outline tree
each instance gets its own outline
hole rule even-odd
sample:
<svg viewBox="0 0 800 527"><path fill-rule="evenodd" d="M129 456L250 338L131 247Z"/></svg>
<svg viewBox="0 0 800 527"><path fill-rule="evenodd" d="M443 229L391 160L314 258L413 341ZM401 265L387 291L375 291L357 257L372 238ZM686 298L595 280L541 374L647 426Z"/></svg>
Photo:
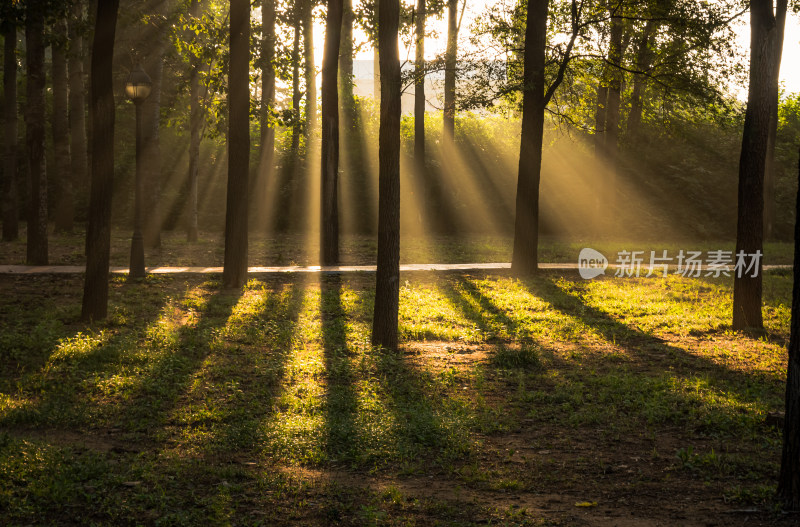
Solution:
<svg viewBox="0 0 800 527"><path fill-rule="evenodd" d="M293 44L291 60L292 68L292 123L293 121L291 141L290 163L294 166L299 154L299 146L301 130L300 111L301 94L300 87L300 42L301 20L300 5L294 4L292 8L293 32Z"/></svg>
<svg viewBox="0 0 800 527"><path fill-rule="evenodd" d="M764 201L764 238L769 239L772 235L775 217L775 150L778 126L779 86L780 68L784 36L786 11L779 10L776 14L777 35L775 41L775 59L777 66L770 81L770 94L775 100L771 101L772 109L765 166Z"/></svg>
<svg viewBox="0 0 800 527"><path fill-rule="evenodd" d="M313 35L313 14L314 2L311 0L304 0L302 5L303 7L303 46L304 64L306 111L305 110L306 124L306 138L313 138L313 133L316 128L317 122L317 98Z"/></svg>
<svg viewBox="0 0 800 527"><path fill-rule="evenodd" d="M225 248L223 278L223 285L228 288L239 288L243 286L247 277L248 235L248 184L250 140L249 135L249 76L250 4L249 0L230 0L230 52L228 105L229 109L228 155L228 176L225 233Z"/></svg>
<svg viewBox="0 0 800 527"><path fill-rule="evenodd" d="M92 137L91 184L87 236L87 259L81 318L86 321L105 319L107 311L110 247L110 227L112 188L114 173L114 125L115 117L113 87L113 54L119 0L107 0L97 3L94 37L92 48L90 97L90 117L93 132Z"/></svg>
<svg viewBox="0 0 800 527"><path fill-rule="evenodd" d="M753 255L760 254L763 249L764 172L767 155L769 131L773 112L773 105L777 103L777 95L772 93L773 87L772 80L778 67L776 52L779 47L776 39L782 32L778 27L778 22L784 22L787 8L787 0L778 0L775 11L771 0L750 0L751 36L750 76L739 166L738 209L736 255L742 254L752 262ZM750 328L761 329L763 325L761 309L762 288L761 257L756 262L758 273L738 273L734 278L733 313L733 330Z"/></svg>
<svg viewBox="0 0 800 527"><path fill-rule="evenodd" d="M29 200L27 232L27 263L31 265L48 265L48 244L47 233L48 219L47 196L47 179L45 166L45 80L44 59L45 55L44 36L44 25L46 2L42 0L29 0L26 5L25 30L27 71L26 104L26 141L28 154Z"/></svg>
<svg viewBox="0 0 800 527"><path fill-rule="evenodd" d="M4 130L3 148L2 213L3 228L2 237L3 241L12 241L17 239L19 235L18 218L17 164L17 99L16 95L17 71L17 64L16 53L17 43L16 10L14 5L9 2L4 2L2 6L3 20L0 24L4 40L3 100Z"/></svg>
<svg viewBox="0 0 800 527"><path fill-rule="evenodd" d="M785 409L781 465L777 493L784 503L784 507L789 510L800 510L800 185L796 201L795 229L794 238L795 243L794 256L792 307L791 315L790 338L788 349L788 361L785 400ZM798 181L800 184L800 152L799 150L798 171Z"/></svg>
<svg viewBox="0 0 800 527"><path fill-rule="evenodd" d="M414 151L415 169L420 177L425 173L425 111L426 107L425 90L425 62L424 53L426 10L426 0L417 0L415 35L415 52L414 73L415 77L414 136Z"/></svg>
<svg viewBox="0 0 800 527"><path fill-rule="evenodd" d="M544 117L545 110L557 87L561 84L579 29L580 12L576 0L571 1L572 34L562 56L556 77L545 91L546 44L547 38L548 0L528 0L526 20L522 94L522 123L516 204L516 211L512 265L512 272L518 275L532 275L538 270L539 187L541 175Z"/></svg>
<svg viewBox="0 0 800 527"><path fill-rule="evenodd" d="M444 99L443 122L443 140L447 142L454 140L454 127L456 110L455 105L456 76L457 58L457 48L459 24L458 21L458 0L447 0L447 40L445 58Z"/></svg>
<svg viewBox="0 0 800 527"><path fill-rule="evenodd" d="M69 18L68 25L69 42L68 47L69 109L70 165L74 198L77 203L85 205L85 198L88 185L88 167L85 104L85 97L83 59L84 46L83 31L83 2L75 0L72 10L72 14Z"/></svg>
<svg viewBox="0 0 800 527"><path fill-rule="evenodd" d="M338 177L339 159L339 107L337 82L343 8L342 0L328 0L328 7L322 71L322 139L321 166L321 265L337 265L339 261Z"/></svg>
<svg viewBox="0 0 800 527"><path fill-rule="evenodd" d="M67 43L67 28L65 20L58 19L54 22L51 47L52 55L52 88L53 92L52 115L52 131L55 154L54 172L58 187L58 200L55 212L55 232L72 232L74 220L74 204L73 177L71 173L68 103L68 81L66 47Z"/></svg>
<svg viewBox="0 0 800 527"><path fill-rule="evenodd" d="M187 232L187 241L196 242L199 236L198 219L198 198L199 152L201 137L201 121L202 117L200 105L200 61L196 55L192 54L190 61L190 76L189 80L190 100L190 135L188 176L189 182L189 209L186 228ZM199 13L199 0L192 0L189 7L189 16L196 20ZM191 33L187 32L189 39Z"/></svg>
<svg viewBox="0 0 800 527"><path fill-rule="evenodd" d="M262 30L261 53L261 84L260 131L260 150L258 175L262 189L267 189L267 182L273 175L275 148L275 130L271 117L271 112L274 106L275 94L275 82L276 78L274 66L276 38L276 30L275 25L276 19L275 0L262 0ZM260 195L262 200L266 198L266 190Z"/></svg>
<svg viewBox="0 0 800 527"><path fill-rule="evenodd" d="M379 142L379 199L377 269L372 335L372 344L393 350L397 347L398 337L400 201L400 182L399 173L401 96L400 91L400 67L398 47L400 5L398 0L379 0L378 44L379 48L381 91Z"/></svg>

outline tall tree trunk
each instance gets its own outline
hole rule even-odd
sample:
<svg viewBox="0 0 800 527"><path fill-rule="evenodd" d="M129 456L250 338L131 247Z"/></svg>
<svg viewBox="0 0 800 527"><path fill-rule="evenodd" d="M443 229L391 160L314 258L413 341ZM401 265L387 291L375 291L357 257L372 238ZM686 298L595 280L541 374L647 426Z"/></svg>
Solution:
<svg viewBox="0 0 800 527"><path fill-rule="evenodd" d="M88 8L86 20L86 26L89 28L86 36L87 42L93 42L96 25L96 19L98 4L98 0L88 0ZM90 118L86 120L87 154L87 167L91 167L92 161L92 151L94 143L92 138L93 130L93 120ZM83 58L83 69L85 73L84 84L90 84L91 60L93 49L89 48ZM89 93L86 93L85 104L87 107L91 105L91 99Z"/></svg>
<svg viewBox="0 0 800 527"><path fill-rule="evenodd" d="M426 0L417 0L416 14L415 67L415 95L414 118L415 127L414 136L414 153L415 167L419 177L424 179L425 165L425 111L426 107L425 90L425 62L424 53L426 6Z"/></svg>
<svg viewBox="0 0 800 527"><path fill-rule="evenodd" d="M447 0L447 12L448 16L447 25L447 40L445 58L444 99L443 122L443 140L446 144L454 139L455 105L456 74L457 60L458 18L458 0Z"/></svg>
<svg viewBox="0 0 800 527"><path fill-rule="evenodd" d="M248 238L248 199L249 151L250 147L249 130L249 74L250 0L230 0L230 46L229 93L228 174L223 281L225 288L241 288L247 279Z"/></svg>
<svg viewBox="0 0 800 527"><path fill-rule="evenodd" d="M292 99L293 123L291 149L291 165L294 166L299 152L299 143L301 130L300 119L300 103L301 99L300 82L300 45L301 19L300 6L295 3L293 7L294 13L294 26L292 60Z"/></svg>
<svg viewBox="0 0 800 527"><path fill-rule="evenodd" d="M608 87L605 80L605 75L604 73L598 81L596 92L594 147L595 162L598 167L605 167L606 159L606 121L608 98ZM595 236L599 236L603 234L606 227L601 219L605 217L604 210L605 192L600 189L610 190L599 180L596 183L597 192L594 193L594 208L592 222L593 227L592 232Z"/></svg>
<svg viewBox="0 0 800 527"><path fill-rule="evenodd" d="M275 132L270 114L274 105L275 93L275 73L274 66L276 37L275 32L275 24L276 16L274 0L262 0L262 27L261 68L262 78L260 121L260 148L259 165L257 173L260 180L259 186L262 190L257 194L262 205L267 202L267 191L268 181L273 177Z"/></svg>
<svg viewBox="0 0 800 527"><path fill-rule="evenodd" d="M86 125L85 110L85 89L83 63L84 44L82 27L83 21L83 2L78 1L73 4L73 12L69 20L69 37L68 60L69 84L69 126L70 148L70 167L75 203L79 210L85 211L89 178L88 167Z"/></svg>
<svg viewBox="0 0 800 527"><path fill-rule="evenodd" d="M355 113L353 74L354 55L353 34L354 15L352 5L352 0L343 0L343 6L339 62L339 87L342 111L342 117L344 121L343 129L346 136L357 120Z"/></svg>
<svg viewBox="0 0 800 527"><path fill-rule="evenodd" d="M2 214L3 228L2 237L3 241L13 241L19 238L17 174L17 101L16 93L17 73L17 62L16 58L17 38L16 25L9 22L3 27L4 47L3 94L4 135L3 146L3 155Z"/></svg>
<svg viewBox="0 0 800 527"><path fill-rule="evenodd" d="M188 210L186 227L187 231L187 241L196 242L199 236L198 216L199 172L199 156L201 124L200 91L199 68L200 68L199 59L193 56L191 60L191 69L189 82L190 90L190 134L189 157L189 171L188 175L189 183ZM195 19L199 14L199 0L192 0L189 9L189 15Z"/></svg>
<svg viewBox="0 0 800 527"><path fill-rule="evenodd" d="M621 9L621 5L617 4L611 8L609 58L610 64L606 116L605 137L606 141L605 150L605 160L608 177L605 186L608 192L605 198L604 208L607 212L605 216L610 219L610 223L607 227L610 233L616 233L619 224L616 204L618 200L619 141L620 104L623 78L623 73L621 68L623 52L623 21Z"/></svg>
<svg viewBox="0 0 800 527"><path fill-rule="evenodd" d="M45 49L43 40L44 30L44 17L45 1L28 0L25 25L26 43L27 81L26 96L26 139L28 155L29 185L29 205L27 231L27 263L31 265L46 265L48 261L48 248L47 229L48 225L47 192L47 179L45 167L45 79L44 61Z"/></svg>
<svg viewBox="0 0 800 527"><path fill-rule="evenodd" d="M374 43L373 44L373 99L376 108L380 108L381 87L380 54L379 36L376 34ZM374 0L375 20L379 22L380 16L380 12L381 0Z"/></svg>
<svg viewBox="0 0 800 527"><path fill-rule="evenodd" d="M642 119L643 107L643 102L642 98L647 84L647 79L646 74L651 68L654 54L652 48L654 44L654 38L658 28L659 24L654 18L649 18L646 22L640 39L638 45L636 60L636 68L640 73L633 76L632 90L631 95L631 107L627 124L627 136L631 142L637 143Z"/></svg>
<svg viewBox="0 0 800 527"><path fill-rule="evenodd" d="M400 98L400 68L398 47L399 27L399 0L379 0L379 13L378 37L381 85L381 104L379 138L379 209L377 265L372 335L372 344L392 350L397 349L398 337L399 281L400 201L400 119L401 113Z"/></svg>
<svg viewBox="0 0 800 527"><path fill-rule="evenodd" d="M528 0L525 45L523 81L523 110L516 204L516 212L512 269L513 274L523 276L535 274L538 269L538 252L539 190L541 171L545 103L545 55L548 9L548 0Z"/></svg>
<svg viewBox="0 0 800 527"><path fill-rule="evenodd" d="M313 28L313 6L311 0L305 0L304 5L303 36L304 66L304 71L306 90L306 138L313 138L317 123L317 100L316 75L314 53Z"/></svg>
<svg viewBox="0 0 800 527"><path fill-rule="evenodd" d="M146 67L152 79L152 89L149 97L142 102L144 152L143 159L145 163L145 200L147 212L144 228L144 242L147 247L156 248L161 246L162 215L161 210L162 156L160 145L161 88L163 83L164 57L166 46L167 31L169 26L163 22L161 27L157 30L155 41L152 45L152 52L148 58Z"/></svg>
<svg viewBox="0 0 800 527"><path fill-rule="evenodd" d="M768 139L767 154L765 165L764 202L764 238L768 241L772 236L775 213L775 165L774 161L778 124L779 90L780 64L781 65L785 26L786 11L779 8L776 14L777 35L774 48L776 66L771 81L770 92L771 98L771 119Z"/></svg>
<svg viewBox="0 0 800 527"><path fill-rule="evenodd" d="M86 321L105 319L107 313L109 271L111 203L114 174L114 127L115 115L113 89L113 61L115 34L119 0L107 0L97 3L91 62L90 118L94 132L92 136L91 182L87 239L87 260L81 318Z"/></svg>
<svg viewBox="0 0 800 527"><path fill-rule="evenodd" d="M338 177L339 153L339 106L337 85L339 54L343 8L341 0L328 0L328 8L322 70L322 138L321 167L321 265L338 265L339 261Z"/></svg>
<svg viewBox="0 0 800 527"><path fill-rule="evenodd" d="M74 223L74 200L73 183L70 165L69 121L68 110L68 82L66 49L67 43L67 28L65 20L56 20L53 25L52 64L52 85L53 93L52 116L52 126L53 142L55 154L54 159L55 163L54 172L59 191L55 213L55 232L72 232Z"/></svg>
<svg viewBox="0 0 800 527"><path fill-rule="evenodd" d="M799 184L796 205L794 248L793 288L787 375L785 397L785 408L782 457L777 492L787 510L800 510L800 186ZM799 150L798 175L798 181L800 184L800 152Z"/></svg>
<svg viewBox="0 0 800 527"><path fill-rule="evenodd" d="M736 254L753 255L763 252L763 232L764 174L772 112L772 104L776 97L772 92L772 81L777 67L775 50L779 33L773 8L772 0L750 0L751 22L751 43L750 74L747 107L745 116L739 172L737 233ZM733 314L733 329L764 328L761 309L762 284L761 261L759 257L757 275L741 272L734 276ZM778 19L784 20L788 0L778 0Z"/></svg>

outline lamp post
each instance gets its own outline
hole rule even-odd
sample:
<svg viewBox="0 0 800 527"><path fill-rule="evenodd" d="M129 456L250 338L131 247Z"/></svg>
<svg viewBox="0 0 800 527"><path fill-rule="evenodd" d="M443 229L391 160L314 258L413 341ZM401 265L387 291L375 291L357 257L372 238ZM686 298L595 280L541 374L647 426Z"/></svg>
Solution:
<svg viewBox="0 0 800 527"><path fill-rule="evenodd" d="M137 64L130 74L125 86L125 92L135 105L136 115L136 157L134 219L134 227L131 248L129 278L133 279L146 277L145 269L143 239L142 233L144 180L142 170L142 155L143 140L141 112L141 103L150 95L152 84L151 79L142 69L141 64Z"/></svg>

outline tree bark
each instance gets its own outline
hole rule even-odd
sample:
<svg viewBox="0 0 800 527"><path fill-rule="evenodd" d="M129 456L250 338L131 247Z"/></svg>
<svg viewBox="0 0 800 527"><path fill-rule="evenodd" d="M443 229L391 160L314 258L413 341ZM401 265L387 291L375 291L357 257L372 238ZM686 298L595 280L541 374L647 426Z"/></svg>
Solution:
<svg viewBox="0 0 800 527"><path fill-rule="evenodd" d="M10 21L3 27L4 46L3 97L4 132L3 151L2 218L3 224L2 241L13 241L19 238L17 172L17 98L16 94L17 70L16 50L17 46L17 33L15 24Z"/></svg>
<svg viewBox="0 0 800 527"><path fill-rule="evenodd" d="M317 125L317 100L316 75L314 53L313 28L313 6L311 0L304 0L304 7L303 34L304 70L306 90L306 138L313 138Z"/></svg>
<svg viewBox="0 0 800 527"><path fill-rule="evenodd" d="M198 241L199 233L198 219L199 169L199 152L201 137L201 111L199 70L200 66L199 61L196 57L192 57L189 83L190 91L190 134L188 179L189 183L188 210L186 227L187 231L187 241L192 242ZM192 0L189 9L189 15L195 19L199 14L199 0Z"/></svg>
<svg viewBox="0 0 800 527"><path fill-rule="evenodd" d="M782 457L777 492L787 510L800 510L800 504L800 185L796 202L794 263L793 276L793 287L790 338L788 349L788 361L785 400L785 408ZM798 181L800 184L800 151L799 155L798 170Z"/></svg>
<svg viewBox="0 0 800 527"><path fill-rule="evenodd" d="M292 60L292 99L293 121L291 148L291 163L293 167L299 153L299 145L301 129L300 118L300 103L301 99L300 82L300 39L301 25L300 6L294 3L294 26Z"/></svg>
<svg viewBox="0 0 800 527"><path fill-rule="evenodd" d="M381 104L379 138L379 209L377 266L372 335L372 344L391 350L397 349L398 337L400 201L399 163L400 159L400 68L398 46L399 0L378 0L380 6L379 11L378 40L380 63L381 93Z"/></svg>
<svg viewBox="0 0 800 527"><path fill-rule="evenodd" d="M606 115L605 138L606 142L604 154L608 178L604 186L608 190L605 200L604 206L606 210L605 217L609 218L610 223L607 227L610 233L615 233L618 226L617 206L619 158L618 160L620 125L620 108L623 74L621 67L623 52L623 22L620 4L611 9L609 59L610 63Z"/></svg>
<svg viewBox="0 0 800 527"><path fill-rule="evenodd" d="M275 92L275 73L274 66L276 37L275 30L276 13L274 0L262 0L262 44L261 53L262 57L261 70L262 76L260 122L260 150L258 174L261 192L257 193L262 207L268 202L267 189L269 180L273 177L274 166L275 140L275 133L270 114L274 106ZM266 214L260 216L265 218Z"/></svg>
<svg viewBox="0 0 800 527"><path fill-rule="evenodd" d="M776 14L777 35L774 48L776 66L771 80L770 93L772 100L770 101L771 107L770 125L765 166L764 203L764 240L771 239L774 226L775 210L775 166L774 162L778 123L779 91L779 82L785 27L786 10L781 8L779 4Z"/></svg>
<svg viewBox="0 0 800 527"><path fill-rule="evenodd" d="M70 167L74 197L74 201L78 210L85 211L89 183L85 107L85 90L83 61L84 45L82 25L83 21L83 2L76 1L73 6L73 13L69 20L68 72L69 76L69 126L70 148Z"/></svg>
<svg viewBox="0 0 800 527"><path fill-rule="evenodd" d="M342 113L344 123L345 137L355 124L357 117L355 114L353 72L354 58L353 33L354 15L352 5L352 0L343 0L343 7L340 45L339 68L339 85Z"/></svg>
<svg viewBox="0 0 800 527"><path fill-rule="evenodd" d="M343 11L342 0L328 0L328 7L324 53L322 69L322 141L321 164L321 265L338 265L339 261L338 177L339 153L339 105L337 84L338 76L339 51Z"/></svg>
<svg viewBox="0 0 800 527"><path fill-rule="evenodd" d="M643 102L642 98L647 84L647 78L644 73L633 75L631 98L631 107L627 124L627 136L632 143L637 142L642 119L643 107ZM652 64L653 56L652 46L654 45L654 39L659 24L653 17L646 21L638 46L636 64L638 72L648 72Z"/></svg>
<svg viewBox="0 0 800 527"><path fill-rule="evenodd" d="M55 166L53 171L59 192L55 213L55 232L72 233L75 213L74 200L73 181L71 172L68 103L68 81L66 47L67 43L67 28L65 20L57 20L53 23L52 64L52 86L53 92L52 115L52 128Z"/></svg>
<svg viewBox="0 0 800 527"><path fill-rule="evenodd" d="M416 15L415 75L414 138L414 153L415 167L419 177L424 179L425 165L425 111L426 107L425 90L425 62L424 53L426 6L426 0L417 0Z"/></svg>
<svg viewBox="0 0 800 527"><path fill-rule="evenodd" d="M764 174L772 112L771 107L775 97L772 93L772 80L777 67L775 50L778 31L772 0L751 0L751 49L748 97L743 133L739 170L737 233L736 253L744 252L747 256L763 251L763 232ZM757 276L747 273L738 273L734 278L733 313L733 330L741 330L749 328L763 329L763 322L761 308L762 288L761 262L759 258ZM779 0L778 5L779 20L781 11L786 12L787 0Z"/></svg>
<svg viewBox="0 0 800 527"><path fill-rule="evenodd" d="M373 46L373 99L376 108L380 108L381 89L380 64L380 52L379 37L376 32L374 45ZM380 16L380 0L374 0L375 20L379 22Z"/></svg>
<svg viewBox="0 0 800 527"><path fill-rule="evenodd" d="M538 270L538 249L539 189L541 170L545 101L545 55L548 7L548 0L528 0L525 40L523 83L523 108L517 193L514 244L512 260L512 272L520 277L535 274Z"/></svg>
<svg viewBox="0 0 800 527"><path fill-rule="evenodd" d="M86 321L103 320L107 314L110 244L110 225L112 190L114 174L114 127L115 115L113 89L113 54L119 0L108 0L97 3L91 65L90 118L94 132L92 138L91 182L88 226L87 231L87 260L81 318Z"/></svg>
<svg viewBox="0 0 800 527"><path fill-rule="evenodd" d="M27 6L25 27L27 72L26 105L26 139L28 155L29 201L27 233L27 255L26 260L29 265L48 265L48 245L47 232L48 222L47 195L47 179L45 165L45 79L44 61L45 49L43 38L44 32L44 14L45 2L29 0Z"/></svg>
<svg viewBox="0 0 800 527"><path fill-rule="evenodd" d="M250 146L249 133L249 64L250 4L249 0L230 0L230 46L229 91L228 175L223 280L224 286L228 288L239 288L244 285L247 277L248 237L248 196L249 150Z"/></svg>
<svg viewBox="0 0 800 527"><path fill-rule="evenodd" d="M458 15L458 0L447 0L447 11L448 15L447 26L447 40L445 58L444 99L443 122L443 141L447 144L454 140L455 103L458 27L457 23Z"/></svg>

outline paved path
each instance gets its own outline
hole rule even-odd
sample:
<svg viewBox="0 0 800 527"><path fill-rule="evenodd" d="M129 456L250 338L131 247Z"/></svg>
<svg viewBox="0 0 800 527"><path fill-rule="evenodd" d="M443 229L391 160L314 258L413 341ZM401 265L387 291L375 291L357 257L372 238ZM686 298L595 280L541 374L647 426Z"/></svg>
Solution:
<svg viewBox="0 0 800 527"><path fill-rule="evenodd" d="M375 272L375 265L349 265L347 266L293 266L249 267L248 272L252 274L313 273L336 273ZM510 269L511 263L464 263L462 264L404 264L399 267L402 272L429 271L460 271L505 270ZM84 266L44 266L0 265L0 274L81 274L85 272ZM223 267L165 267L150 267L146 269L148 273L157 274L210 274L223 272ZM540 269L565 271L578 269L578 263L539 263ZM792 265L764 265L763 270L792 269ZM110 272L116 274L128 274L128 267L111 267ZM647 275L647 267L643 266L641 270L641 276ZM617 266L609 264L606 275ZM675 266L670 266L671 271L678 268ZM656 273L660 273L660 267Z"/></svg>

